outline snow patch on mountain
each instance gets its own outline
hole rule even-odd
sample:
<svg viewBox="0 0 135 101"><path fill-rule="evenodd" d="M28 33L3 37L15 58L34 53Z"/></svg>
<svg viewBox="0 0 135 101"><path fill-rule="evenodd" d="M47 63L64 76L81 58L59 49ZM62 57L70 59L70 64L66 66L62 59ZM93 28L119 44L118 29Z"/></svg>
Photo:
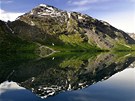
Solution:
<svg viewBox="0 0 135 101"><path fill-rule="evenodd" d="M41 4L38 6L47 7L47 5L43 4Z"/></svg>

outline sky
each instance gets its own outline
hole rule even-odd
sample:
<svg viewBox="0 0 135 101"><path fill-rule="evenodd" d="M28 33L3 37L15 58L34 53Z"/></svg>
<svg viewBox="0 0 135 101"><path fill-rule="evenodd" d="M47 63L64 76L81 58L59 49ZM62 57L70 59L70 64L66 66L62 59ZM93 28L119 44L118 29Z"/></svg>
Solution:
<svg viewBox="0 0 135 101"><path fill-rule="evenodd" d="M12 21L16 19L19 16L29 11L40 4L46 4L54 6L60 9L68 11L72 11L81 12L81 13L90 15L92 17L96 18L100 20L103 20L108 22L115 27L129 33L135 33L135 0L0 0L0 19L6 21L8 20Z"/></svg>

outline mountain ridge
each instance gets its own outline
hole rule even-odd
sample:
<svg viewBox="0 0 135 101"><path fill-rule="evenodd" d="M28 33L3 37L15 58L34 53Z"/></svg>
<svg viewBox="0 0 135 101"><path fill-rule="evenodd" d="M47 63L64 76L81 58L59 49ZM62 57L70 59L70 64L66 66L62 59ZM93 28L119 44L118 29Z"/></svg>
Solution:
<svg viewBox="0 0 135 101"><path fill-rule="evenodd" d="M10 28L14 31L16 36L22 39L27 41L39 43L50 47L55 49L56 50L63 50L63 49L67 50L67 48L73 50L77 48L77 50L105 50L119 49L119 46L124 47L124 49L128 49L129 50L130 45L135 44L135 40L132 39L128 34L123 31L119 30L112 26L108 23L104 21L98 20L89 16L89 15L76 12L69 12L61 10L55 7L43 4L40 4L40 5L34 8L30 11L21 16L18 17L15 21L7 23Z"/></svg>

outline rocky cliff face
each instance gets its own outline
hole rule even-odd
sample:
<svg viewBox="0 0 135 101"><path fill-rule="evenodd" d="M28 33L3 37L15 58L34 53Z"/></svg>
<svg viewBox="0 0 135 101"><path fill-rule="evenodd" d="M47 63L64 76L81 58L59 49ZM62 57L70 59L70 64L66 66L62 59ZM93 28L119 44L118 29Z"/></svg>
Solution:
<svg viewBox="0 0 135 101"><path fill-rule="evenodd" d="M97 47L101 49L109 49L109 50L115 47L119 44L124 46L128 48L126 44L134 44L135 42L129 35L122 31L115 28L106 22L95 19L87 15L84 15L80 13L63 11L51 6L42 4L33 9L29 12L19 17L18 18L17 20L13 22L9 22L8 24L16 34L19 37L23 39L27 40L44 44L50 46L55 46L53 45L59 46L68 45L75 46L77 45L83 47L84 49L86 48Z"/></svg>

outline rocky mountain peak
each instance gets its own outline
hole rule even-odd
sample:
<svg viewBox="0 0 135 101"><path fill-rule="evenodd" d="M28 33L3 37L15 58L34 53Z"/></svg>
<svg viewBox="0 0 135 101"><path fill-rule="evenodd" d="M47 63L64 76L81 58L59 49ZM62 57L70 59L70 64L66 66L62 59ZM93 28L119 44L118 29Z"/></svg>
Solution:
<svg viewBox="0 0 135 101"><path fill-rule="evenodd" d="M63 12L57 8L55 8L55 7L44 4L40 4L40 5L36 7L26 14L35 15L39 17L50 16L52 17L61 16L61 12Z"/></svg>
<svg viewBox="0 0 135 101"><path fill-rule="evenodd" d="M70 18L77 20L83 20L91 17L85 14L86 15L84 15L78 12L69 12L62 10L59 9L55 7L49 5L43 4L41 4L39 5L31 10L31 11L27 13L20 17L28 17L32 16L30 17L46 18L50 17L53 18L58 18L56 19L60 18L60 20L68 21ZM17 17L17 20L21 18L19 17L18 19Z"/></svg>

